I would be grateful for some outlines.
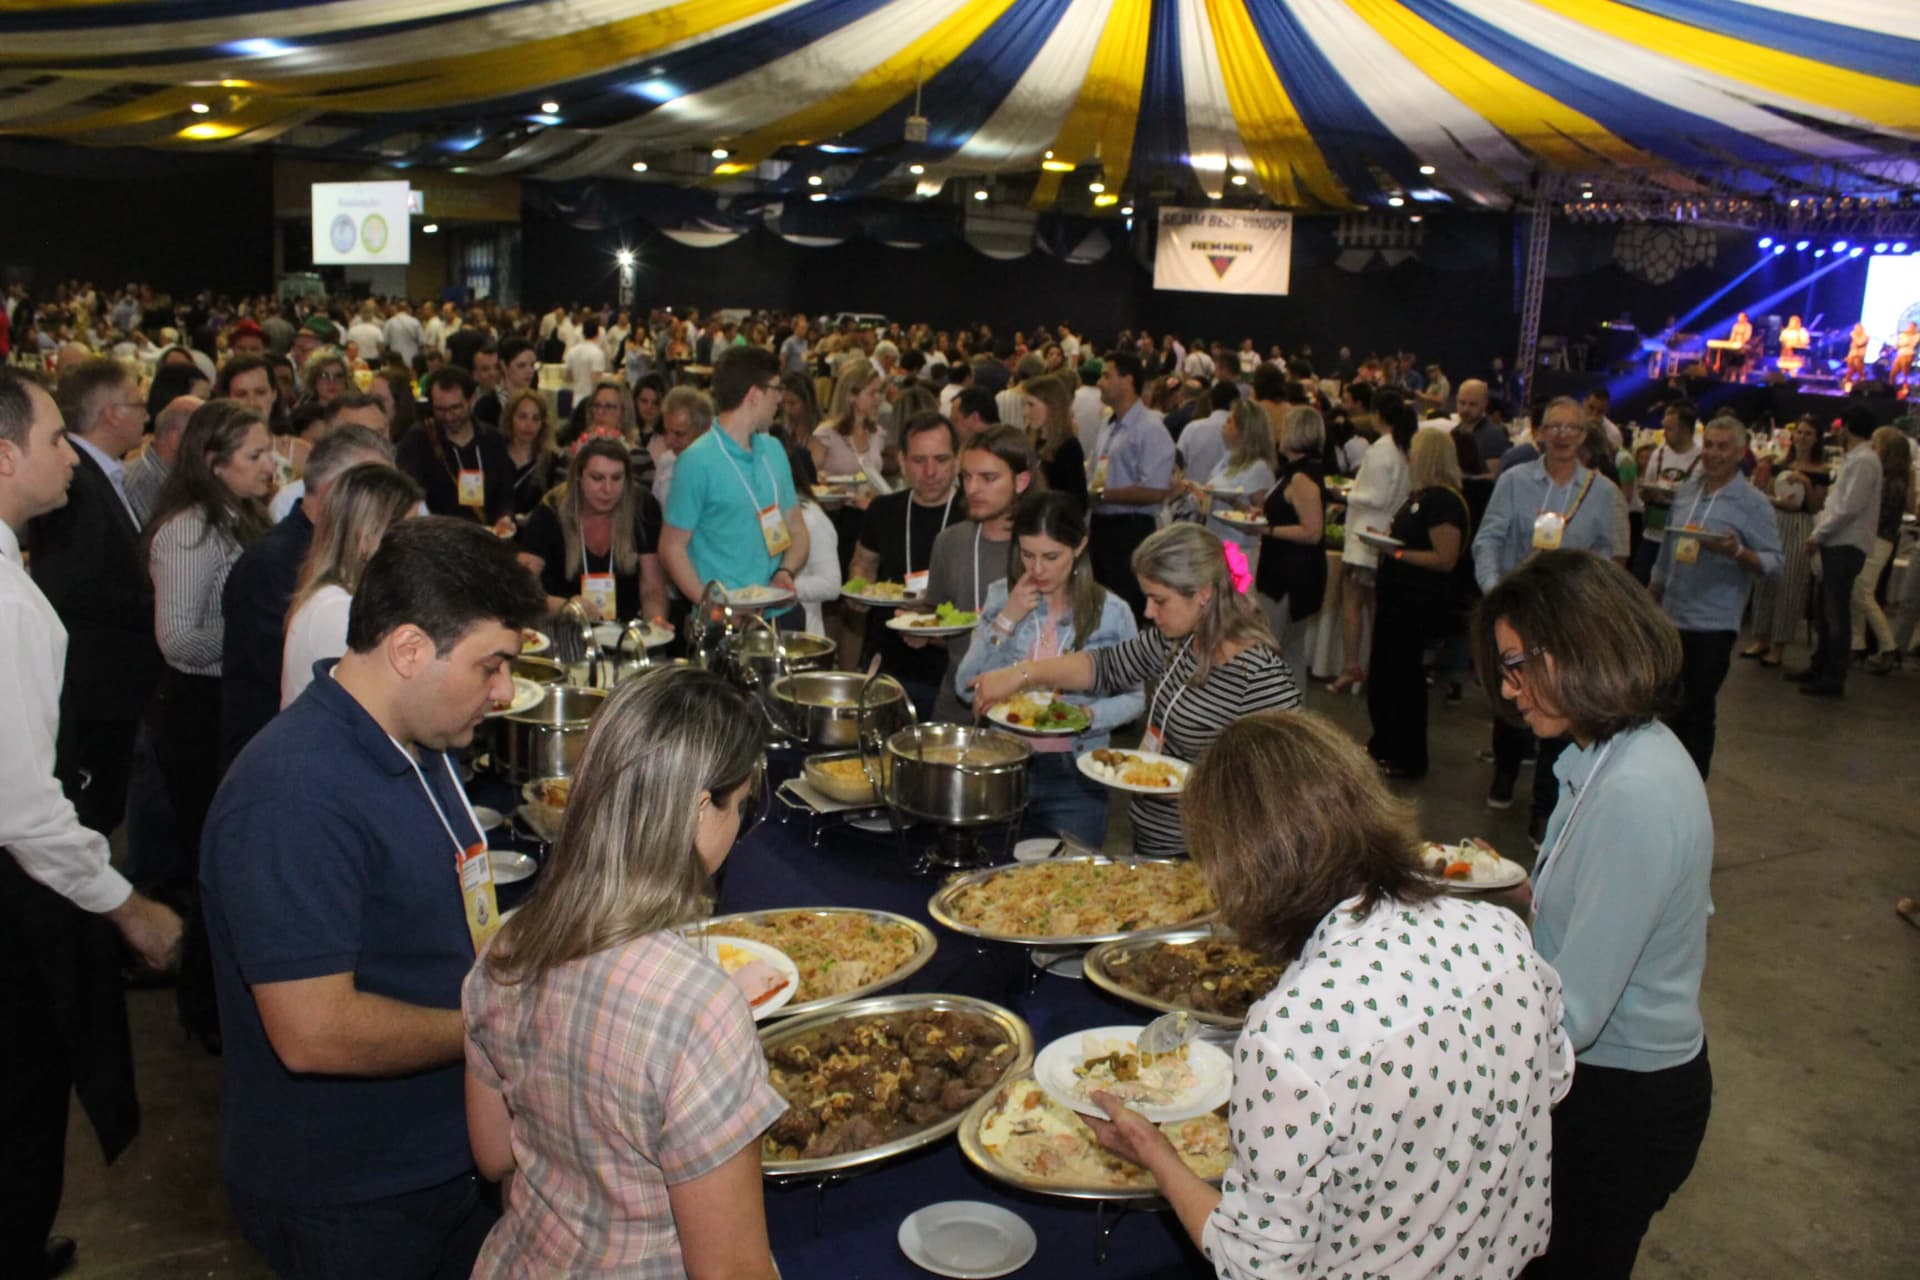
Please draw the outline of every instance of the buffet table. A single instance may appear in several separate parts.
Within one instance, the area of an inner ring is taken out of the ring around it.
[[[896,1238],[901,1220],[922,1207],[948,1200],[980,1200],[1003,1206],[1024,1218],[1038,1236],[1037,1254],[1015,1274],[1028,1276],[1185,1277],[1209,1271],[1170,1212],[1116,1212],[1116,1206],[1027,1194],[983,1175],[965,1160],[954,1137],[831,1185],[767,1186],[766,1206],[774,1255],[786,1280],[864,1280],[928,1275],[903,1255]],[[1150,1020],[1151,1012],[1117,1000],[1084,981],[1034,972],[1027,948],[963,937],[932,922],[927,902],[942,881],[912,872],[916,855],[933,839],[928,829],[909,830],[904,850],[895,835],[834,826],[811,848],[805,821],[774,801],[766,820],[734,849],[718,878],[718,914],[782,907],[845,906],[888,910],[931,925],[940,947],[927,966],[885,993],[940,991],[980,997],[1007,1008],[1029,1022],[1037,1047],[1077,1029]],[[510,813],[517,799],[505,785],[482,776],[471,787],[474,799]],[[769,759],[770,788],[793,774],[798,761],[776,757]],[[502,894],[502,906],[511,906],[525,889],[517,884]]]

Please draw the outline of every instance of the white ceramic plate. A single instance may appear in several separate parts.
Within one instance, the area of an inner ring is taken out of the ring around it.
[[[864,472],[846,474],[828,474],[822,478],[827,485],[842,487],[865,483],[867,478]]]
[[[898,597],[879,596],[866,593],[847,590],[843,588],[841,595],[844,599],[874,607],[889,608],[902,608],[919,604],[922,600],[920,596],[905,595]]]
[[[1032,862],[1044,860],[1054,856],[1055,851],[1066,852],[1068,847],[1063,840],[1053,837],[1038,837],[1020,840],[1014,847],[1013,858],[1020,862]]]
[[[513,699],[507,707],[488,712],[489,717],[509,715],[525,711],[537,706],[546,696],[547,687],[526,677],[512,676],[515,693]]]
[[[1056,1101],[1082,1114],[1105,1118],[1104,1111],[1078,1093],[1075,1086],[1085,1083],[1073,1072],[1085,1059],[1081,1044],[1088,1036],[1103,1041],[1134,1042],[1145,1029],[1145,1025],[1096,1027],[1064,1036],[1044,1047],[1035,1059],[1034,1080]],[[1197,1078],[1195,1084],[1176,1101],[1165,1104],[1130,1103],[1129,1107],[1156,1124],[1198,1117],[1214,1110],[1229,1100],[1232,1086],[1232,1065],[1230,1057],[1218,1047],[1196,1040],[1189,1042],[1187,1062]]]
[[[1091,724],[1085,729],[1074,730],[1059,728],[1038,728],[1028,723],[1015,723],[1008,718],[1011,700],[991,706],[987,712],[987,718],[992,724],[1009,732],[1026,736],[1049,737],[1072,736],[1082,733],[1091,732]],[[1040,697],[1040,691],[1029,691],[1027,696]]]
[[[1399,539],[1367,529],[1353,529],[1349,528],[1349,537],[1356,538],[1369,545],[1380,549],[1395,550],[1402,548],[1405,544]]]
[[[796,597],[792,590],[770,586],[749,586],[740,588],[728,589],[726,593],[726,603],[735,608],[757,609],[777,606],[790,602]]]
[[[1165,763],[1174,768],[1180,780],[1178,785],[1167,787],[1152,787],[1123,782],[1116,776],[1105,771],[1101,765],[1094,761],[1092,751],[1079,755],[1076,762],[1080,772],[1089,778],[1106,786],[1131,793],[1156,796],[1175,796],[1180,794],[1191,771],[1191,764],[1162,754],[1128,749],[1125,754],[1146,762]]]
[[[483,833],[489,832],[501,826],[505,820],[498,811],[486,806],[473,806],[473,813],[478,822]]]
[[[1502,857],[1500,861],[1500,875],[1498,879],[1476,880],[1449,879],[1430,872],[1424,873],[1427,879],[1453,893],[1460,894],[1470,894],[1508,889],[1528,881],[1529,873],[1523,866]]]
[[[510,850],[490,850],[488,856],[495,885],[514,884],[530,878],[539,870],[537,861],[526,853]]]
[[[1234,511],[1216,511],[1211,514],[1229,525],[1251,529],[1265,528],[1268,522],[1263,515]]]
[[[545,634],[531,629],[524,629],[522,633],[522,655],[534,655],[546,652],[552,645],[552,639]]]
[[[619,644],[624,631],[624,625],[617,623],[599,623],[594,626],[595,641],[602,649],[610,651]],[[643,634],[643,648],[650,649],[665,645],[674,639],[674,631],[649,621]]]
[[[904,1218],[898,1232],[899,1247],[914,1264],[937,1275],[965,1280],[988,1280],[1011,1273],[1029,1262],[1037,1250],[1037,1237],[1029,1224],[1013,1211],[991,1203],[976,1201],[949,1201],[927,1206]]]
[[[946,626],[916,626],[912,624],[917,620],[934,617],[933,614],[902,610],[886,621],[885,625],[889,629],[909,634],[932,637],[952,636],[971,633],[977,625],[977,613],[974,621]]]
[[[750,939],[712,935],[703,935],[697,940],[704,952],[718,960],[718,948],[722,945],[745,952],[778,970],[787,980],[786,986],[765,1001],[751,1008],[755,1021],[764,1020],[791,1001],[799,984],[798,969],[786,954],[771,945]]]

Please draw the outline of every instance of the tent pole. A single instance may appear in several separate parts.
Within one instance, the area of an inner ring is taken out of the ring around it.
[[[1514,370],[1519,389],[1518,401],[1513,407],[1516,414],[1526,412],[1535,376],[1541,309],[1547,266],[1552,201],[1556,183],[1552,175],[1542,172],[1536,175],[1531,200],[1521,208],[1525,219],[1526,253],[1520,302],[1519,338]]]

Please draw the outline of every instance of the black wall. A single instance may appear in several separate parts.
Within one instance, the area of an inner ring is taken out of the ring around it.
[[[30,142],[0,142],[0,277],[25,281],[36,295],[48,294],[55,283],[72,277],[91,281],[101,288],[116,288],[130,281],[148,281],[179,296],[205,289],[247,293],[269,290],[273,283],[271,158],[262,151],[221,155],[47,146]]]

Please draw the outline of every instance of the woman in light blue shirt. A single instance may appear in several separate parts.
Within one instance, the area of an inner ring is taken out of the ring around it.
[[[1496,715],[1519,716],[1541,740],[1569,737],[1571,744],[1554,766],[1561,787],[1532,876],[1530,897],[1535,947],[1562,977],[1566,1026],[1577,1060],[1573,1089],[1554,1114],[1553,1231],[1548,1252],[1527,1276],[1628,1277],[1649,1221],[1690,1173],[1708,1122],[1712,1082],[1698,997],[1705,960],[1714,836],[1704,786],[1683,745],[1657,717],[1680,677],[1682,649],[1675,627],[1624,569],[1592,552],[1555,550],[1539,553],[1493,585],[1481,605],[1475,629],[1482,684],[1494,694]]]
[[[988,590],[973,640],[955,675],[956,692],[965,700],[974,681],[984,672],[1117,643],[1136,636],[1136,623],[1126,602],[1096,583],[1088,559],[1087,514],[1079,498],[1055,490],[1027,495],[1015,510],[1007,576]],[[1079,773],[1076,755],[1107,746],[1112,729],[1137,719],[1143,709],[1143,693],[1130,690],[1110,697],[1060,694],[1061,699],[1091,710],[1093,728],[1084,735],[1028,739],[1035,752],[1028,780],[1029,813],[1042,827],[1098,847],[1104,843],[1109,805],[1107,789]]]
[[[1203,510],[1209,510],[1206,527],[1223,541],[1235,543],[1250,560],[1258,557],[1260,534],[1221,517],[1220,510],[1243,510],[1264,499],[1276,482],[1274,438],[1270,418],[1257,402],[1244,398],[1235,402],[1220,430],[1225,452],[1210,474],[1189,480],[1188,491]]]

